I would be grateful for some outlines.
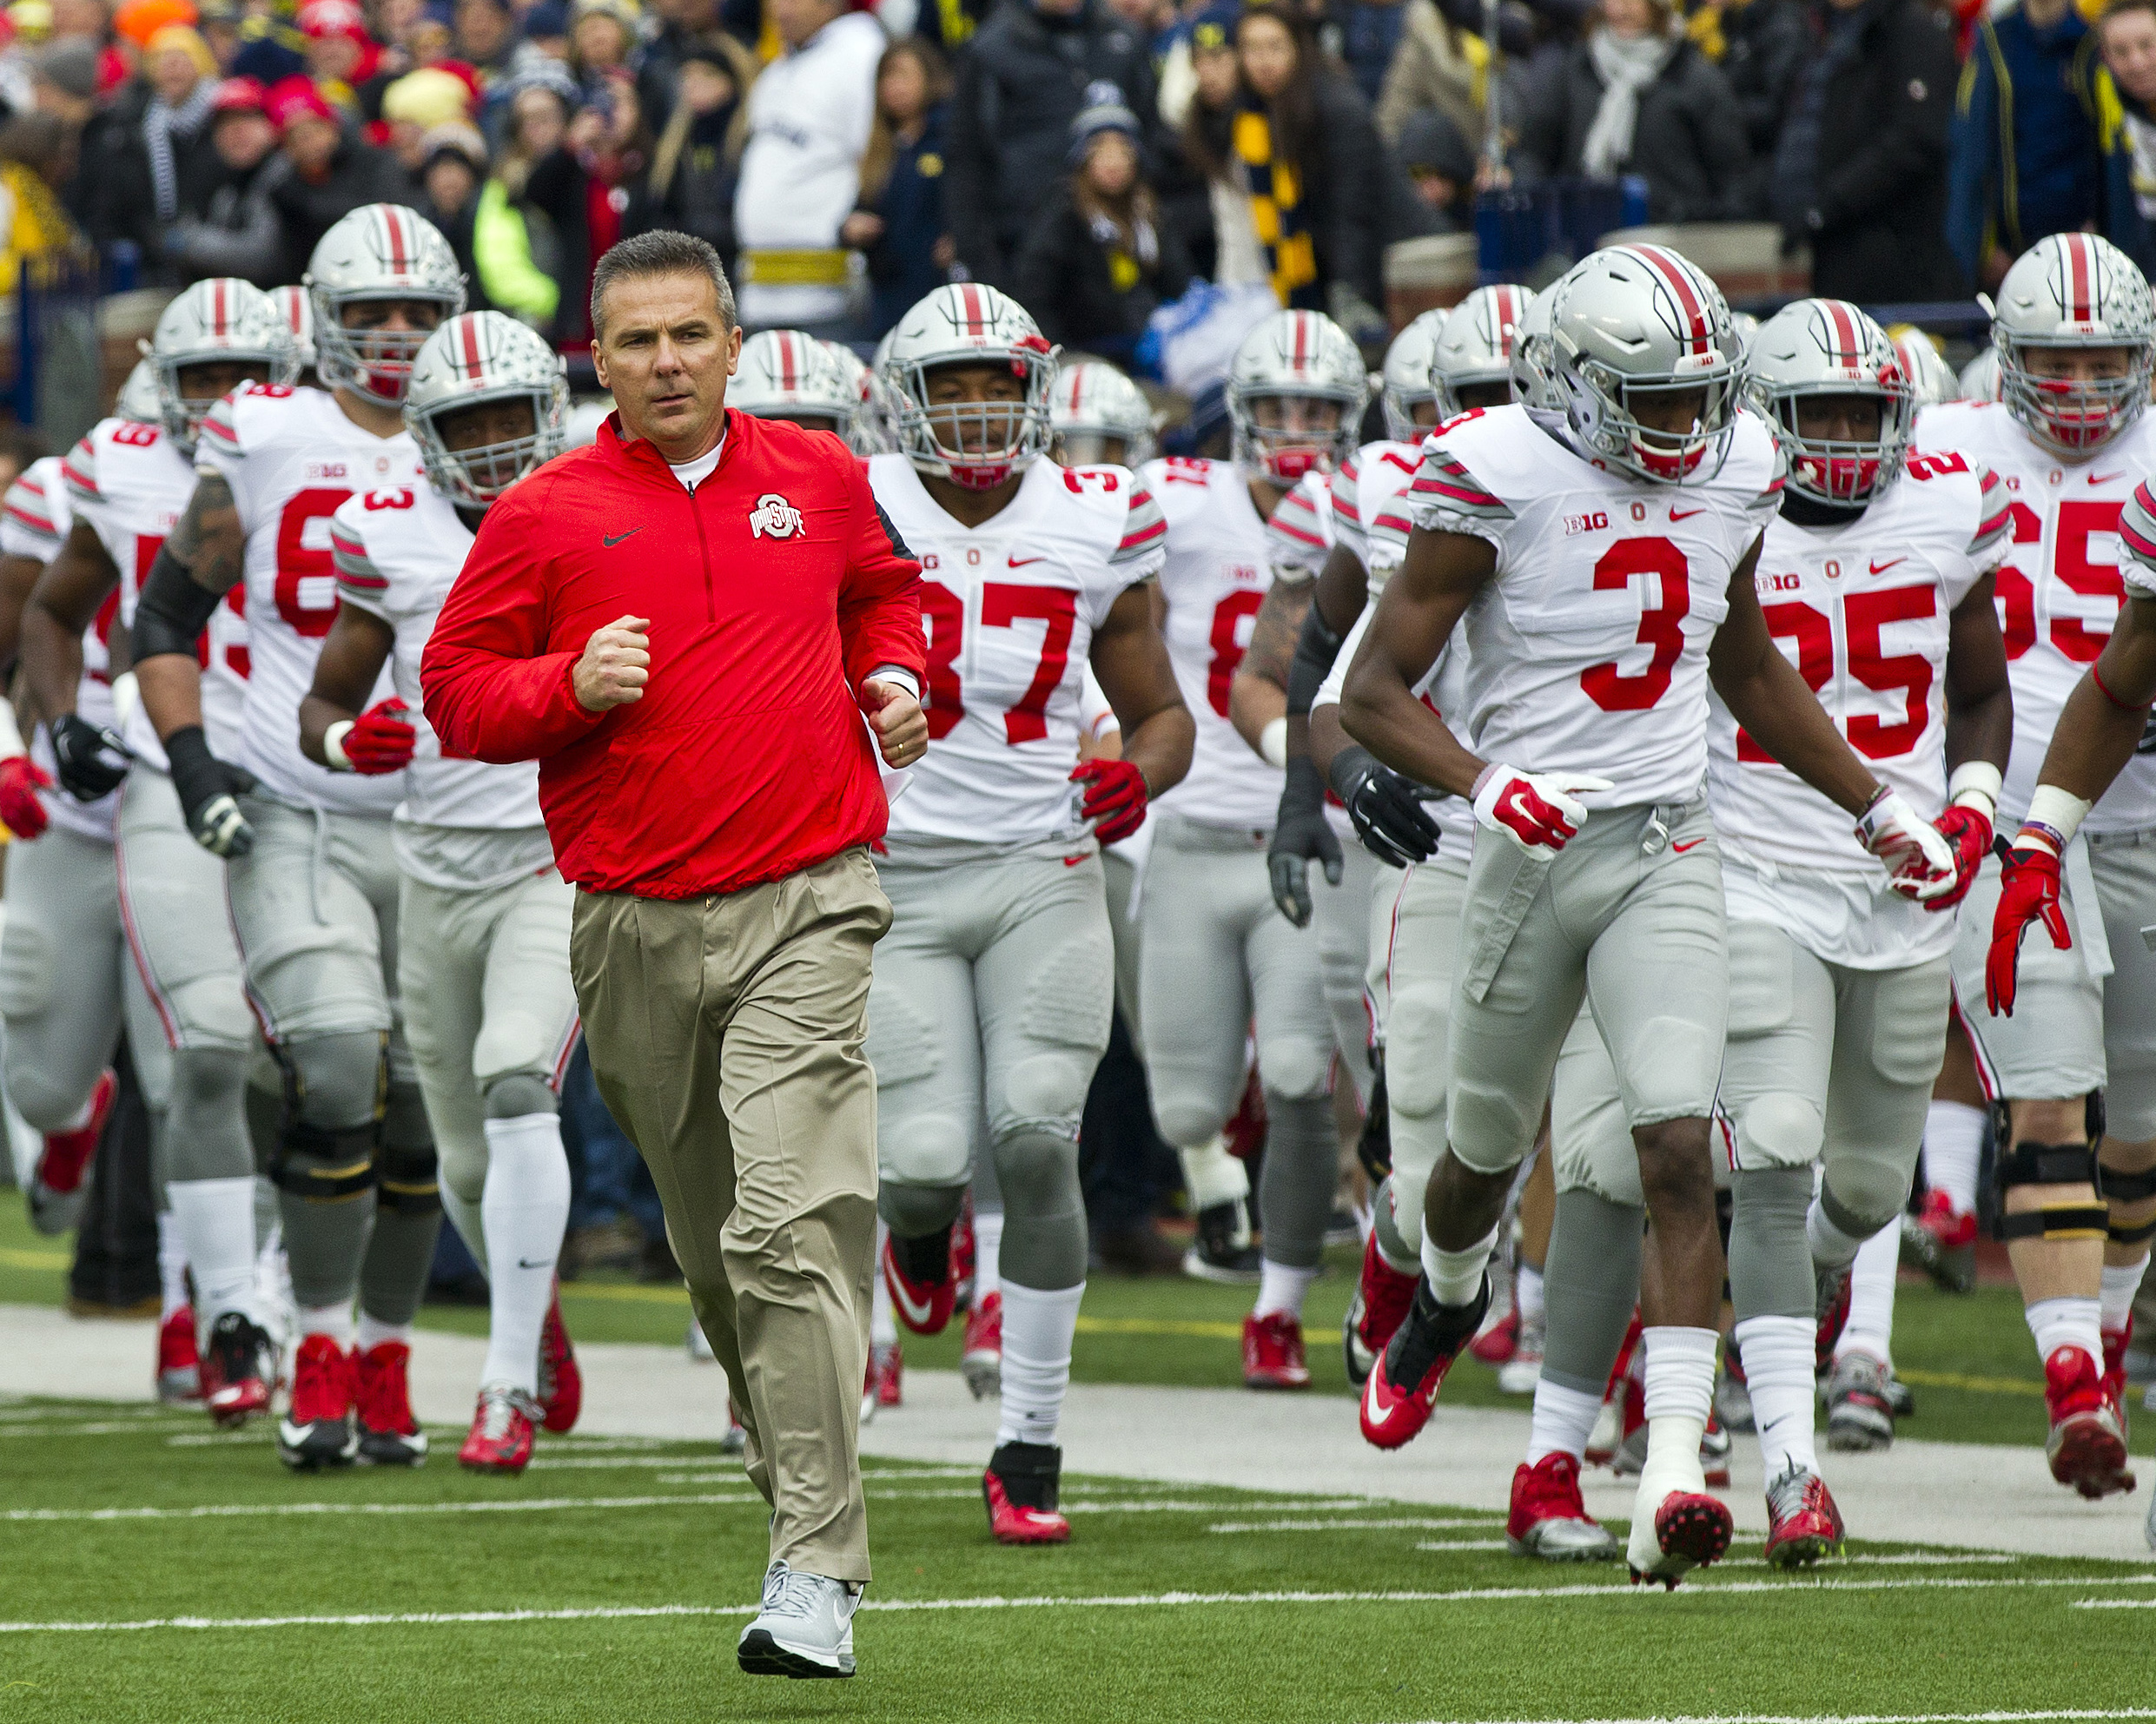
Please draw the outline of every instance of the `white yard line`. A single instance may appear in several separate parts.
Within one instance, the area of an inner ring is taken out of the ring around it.
[[[1217,1523],[1205,1529],[1211,1535],[1238,1535],[1285,1532],[1312,1532],[1362,1529],[1405,1529],[1431,1530],[1485,1529],[1503,1523],[1491,1517],[1391,1517],[1377,1518],[1304,1518]],[[1372,1503],[1373,1509],[1388,1506]]]
[[[186,1508],[120,1507],[86,1509],[20,1509],[0,1511],[0,1521],[13,1523],[83,1523],[329,1516],[383,1516],[514,1513],[605,1509],[633,1509],[679,1504],[753,1504],[767,1507],[756,1493],[738,1491],[733,1493],[679,1494],[583,1498],[568,1497],[419,1503],[314,1503],[198,1505]]]

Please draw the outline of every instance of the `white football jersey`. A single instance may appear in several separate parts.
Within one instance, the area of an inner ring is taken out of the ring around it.
[[[1855,753],[1923,816],[1934,819],[1946,806],[1946,677],[1951,615],[2002,556],[2009,525],[2007,494],[1998,477],[1954,454],[1911,457],[1907,471],[1851,523],[1809,528],[1779,517],[1769,528],[1755,579],[1768,627]],[[1905,966],[1942,955],[1952,948],[1954,920],[1887,891],[1888,872],[1857,842],[1850,816],[1764,753],[1710,692],[1709,800],[1725,862],[1724,882],[1731,915],[1774,923],[1823,961],[1869,968]]]
[[[2012,685],[2014,736],[1999,814],[2001,829],[2010,833],[2024,816],[2064,700],[2101,651],[2126,594],[2119,530],[2122,512],[2139,481],[2156,468],[2156,420],[2146,413],[2085,462],[2069,463],[2034,442],[2006,406],[1994,403],[1951,402],[1920,413],[1915,440],[1921,452],[1956,452],[1996,473],[2005,487],[2012,519],[2011,536],[1994,581]],[[2156,756],[2135,756],[2084,821],[2085,831],[2106,833],[2156,829]]]
[[[1171,457],[1147,464],[1143,473],[1167,522],[1167,555],[1160,578],[1167,611],[1163,632],[1180,690],[1196,723],[1196,741],[1190,770],[1181,783],[1158,800],[1161,807],[1202,825],[1268,831],[1275,822],[1285,775],[1253,751],[1229,720],[1231,690],[1272,578],[1266,525],[1251,498],[1246,472],[1230,462]]]
[[[0,504],[0,554],[26,558],[42,564],[50,563],[71,532],[74,513],[61,457],[45,457],[31,463],[9,488]],[[115,723],[115,707],[110,685],[109,638],[119,613],[117,595],[109,595],[82,637],[83,670],[76,689],[76,712],[89,722],[106,725]],[[42,794],[51,822],[98,842],[111,842],[116,817],[118,791],[86,803],[56,787]],[[54,775],[56,762],[46,730],[41,724],[28,743],[31,757],[48,775]]]
[[[242,712],[237,763],[254,774],[265,791],[283,801],[322,810],[387,817],[405,795],[402,773],[374,777],[331,771],[300,754],[298,710],[339,603],[329,519],[354,494],[421,487],[417,446],[407,432],[380,439],[353,422],[327,392],[305,387],[253,384],[222,400],[203,419],[197,464],[215,470],[230,486],[246,539],[244,580],[251,665]],[[368,704],[393,691],[387,666]]]
[[[1590,809],[1687,802],[1700,793],[1706,771],[1707,651],[1727,611],[1730,578],[1778,507],[1783,487],[1782,459],[1769,430],[1751,413],[1738,414],[1719,469],[1684,485],[1649,484],[1597,467],[1521,406],[1463,413],[1436,430],[1408,497],[1415,527],[1482,537],[1497,548],[1496,571],[1467,609],[1462,627],[1469,643],[1466,717],[1478,755],[1522,770],[1591,773],[1611,780],[1615,788],[1581,797]]]
[[[417,735],[413,760],[400,776],[404,798],[397,809],[399,863],[426,882],[447,888],[493,886],[552,862],[539,801],[537,762],[499,764],[446,757],[425,713],[420,670],[424,648],[475,537],[453,505],[423,481],[415,485],[354,493],[332,516],[331,532],[340,600],[383,619],[395,632],[389,673]],[[526,842],[504,859],[485,863],[475,878],[468,868],[444,869],[440,842],[413,848],[410,827],[464,829],[522,835]]]
[[[1370,593],[1374,597],[1403,559],[1411,525],[1405,499],[1422,461],[1421,446],[1387,439],[1366,445],[1345,463],[1332,482],[1333,515],[1338,538],[1352,551],[1367,572]]]
[[[1069,778],[1077,761],[1084,668],[1094,634],[1125,589],[1151,578],[1160,567],[1166,530],[1147,487],[1126,468],[1102,466],[1068,470],[1043,458],[1032,462],[1009,505],[975,529],[964,526],[935,502],[906,457],[884,453],[868,461],[869,479],[877,500],[921,568],[922,612],[928,636],[927,705],[931,742],[906,794],[892,804],[885,843],[896,856],[909,844],[968,843],[1003,847],[1081,842],[1088,830],[1079,811],[1082,789]]]
[[[1332,475],[1313,469],[1284,496],[1266,524],[1267,554],[1274,578],[1292,585],[1309,582],[1320,571],[1336,538]]]
[[[100,422],[67,457],[63,471],[78,517],[90,525],[119,572],[118,617],[131,630],[142,587],[165,538],[185,509],[196,479],[195,468],[161,427],[115,418]],[[249,664],[243,583],[233,588],[214,613],[197,644],[204,728],[211,749],[220,758],[235,759]],[[143,760],[162,770],[167,760],[152,722],[138,703],[128,715],[122,731],[125,741]]]

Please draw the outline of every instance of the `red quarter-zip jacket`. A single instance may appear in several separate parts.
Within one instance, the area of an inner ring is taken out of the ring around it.
[[[669,899],[737,889],[790,875],[884,833],[888,810],[876,754],[854,693],[872,670],[903,666],[926,686],[917,567],[877,507],[858,461],[834,436],[730,411],[720,463],[691,494],[647,440],[623,441],[611,418],[592,446],[559,457],[510,491],[489,510],[423,653],[423,709],[448,753],[498,763],[539,758],[541,809],[564,875],[586,890]],[[627,614],[650,618],[651,676],[641,700],[593,715],[574,699],[571,670],[594,631]]]

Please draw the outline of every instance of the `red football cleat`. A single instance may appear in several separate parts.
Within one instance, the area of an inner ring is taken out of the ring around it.
[[[1366,1241],[1359,1278],[1343,1328],[1343,1349],[1347,1378],[1358,1387],[1366,1380],[1377,1359],[1405,1317],[1418,1278],[1417,1274],[1398,1271],[1379,1253],[1373,1233]]]
[[[1300,1322],[1293,1314],[1283,1311],[1260,1317],[1253,1314],[1244,1318],[1241,1337],[1245,1386],[1255,1390],[1300,1390],[1307,1387],[1311,1380]]]
[[[1769,1521],[1763,1556],[1770,1566],[1786,1570],[1812,1564],[1841,1550],[1845,1528],[1836,1506],[1821,1476],[1792,1462],[1787,1470],[1767,1484],[1766,1499]]]
[[[221,1427],[238,1427],[250,1417],[268,1410],[277,1371],[277,1350],[268,1332],[240,1311],[226,1311],[213,1324],[200,1365],[203,1404],[215,1423]]]
[[[391,1340],[354,1356],[354,1398],[360,1459],[376,1464],[417,1466],[424,1461],[428,1441],[417,1422],[410,1404],[408,1375],[410,1348],[405,1343]]]
[[[1426,1424],[1445,1374],[1463,1346],[1479,1326],[1487,1306],[1490,1290],[1485,1278],[1475,1304],[1462,1312],[1438,1306],[1425,1281],[1419,1278],[1408,1314],[1393,1335],[1364,1387],[1359,1412],[1360,1429],[1366,1441],[1381,1449],[1398,1449],[1411,1440]]]
[[[941,1280],[922,1281],[914,1279],[900,1264],[895,1239],[887,1238],[882,1253],[882,1270],[897,1320],[911,1331],[923,1335],[938,1335],[947,1327],[955,1309],[957,1281],[950,1270],[948,1251],[943,1253]]]
[[[1579,1486],[1579,1462],[1564,1451],[1554,1451],[1532,1466],[1523,1463],[1515,1470],[1506,1530],[1508,1549],[1516,1556],[1531,1556],[1552,1562],[1604,1561],[1617,1555],[1617,1540],[1587,1514]]]
[[[1476,1359],[1494,1368],[1510,1361],[1517,1350],[1520,1321],[1518,1311],[1515,1307],[1507,1311],[1504,1317],[1484,1330],[1474,1338],[1469,1350]]]
[[[543,1427],[557,1435],[572,1430],[580,1413],[582,1390],[581,1371],[561,1313],[558,1280],[542,1328],[539,1348],[537,1400],[543,1410]]]
[[[1061,1450],[1056,1446],[1013,1442],[998,1446],[984,1474],[982,1488],[993,1536],[1002,1544],[1034,1545],[1067,1542],[1070,1536],[1069,1523],[1057,1509]]]
[[[903,1383],[903,1357],[900,1343],[876,1344],[871,1347],[869,1374],[870,1385],[877,1406],[884,1408],[902,1405]]]
[[[981,1399],[1000,1391],[1002,1309],[1001,1291],[991,1291],[969,1309],[965,1323],[961,1364],[962,1375],[975,1399]]]
[[[2129,1311],[2126,1324],[2121,1330],[2102,1331],[2104,1392],[2119,1420],[2122,1437],[2128,1434],[2128,1420],[2125,1355],[2131,1344],[2133,1318]]]
[[[2046,1447],[2052,1476],[2091,1500],[2135,1488],[2135,1476],[2128,1468],[2125,1433],[2106,1393],[2098,1364],[2085,1349],[2068,1345],[2057,1348],[2045,1361],[2047,1404],[2051,1423]]]
[[[277,1430],[279,1457],[294,1470],[350,1464],[358,1456],[358,1444],[350,1424],[354,1388],[354,1357],[327,1335],[314,1333],[303,1338],[294,1357],[291,1404]]]
[[[536,1423],[542,1416],[541,1404],[520,1390],[503,1385],[487,1385],[479,1391],[473,1425],[459,1452],[460,1465],[474,1471],[517,1474],[524,1470],[532,1456]]]
[[[185,1404],[201,1401],[202,1394],[195,1314],[191,1305],[185,1305],[174,1311],[160,1326],[155,1382],[158,1399],[165,1404]]]
[[[1848,1318],[1852,1295],[1852,1271],[1847,1267],[1837,1270],[1819,1270],[1815,1283],[1815,1376],[1829,1376],[1833,1367],[1835,1349]]]
[[[1733,1534],[1733,1520],[1727,1505],[1710,1495],[1673,1490],[1663,1497],[1653,1518],[1652,1536],[1657,1551],[1642,1568],[1639,1557],[1628,1548],[1628,1563],[1632,1584],[1646,1580],[1661,1582],[1667,1590],[1673,1590],[1686,1573],[1719,1560],[1726,1552]]]
[[[116,1095],[116,1077],[109,1069],[101,1074],[93,1090],[87,1124],[76,1130],[44,1133],[42,1150],[26,1194],[32,1225],[48,1236],[65,1232],[75,1225],[85,1199],[84,1174],[96,1150]]]

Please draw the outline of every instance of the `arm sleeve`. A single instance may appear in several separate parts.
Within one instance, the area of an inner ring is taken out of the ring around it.
[[[839,596],[837,618],[848,685],[856,690],[878,667],[890,666],[909,670],[921,686],[926,686],[926,645],[921,619],[918,565],[876,501],[857,463],[849,457],[845,462],[846,482],[854,490],[853,539]]]
[[[1346,546],[1366,569],[1369,565],[1366,540],[1366,525],[1362,519],[1360,491],[1360,453],[1347,458],[1332,480],[1333,536],[1336,543]]]
[[[587,711],[575,699],[571,680],[576,651],[549,651],[539,485],[529,483],[491,509],[443,607],[423,655],[420,675],[426,712],[448,755],[500,763],[546,757],[583,740],[607,715]]]
[[[2126,554],[2120,567],[2130,598],[2156,598],[2156,492],[2152,492],[2150,482],[2145,480],[2138,486],[2121,515],[2119,528],[2121,547]]]
[[[1978,463],[1974,466],[1980,481],[1979,524],[1965,553],[1978,576],[1994,571],[2002,562],[2011,542],[2011,500],[1996,472]],[[2146,486],[2139,486],[2121,520],[2121,535],[2124,538],[2126,520],[2142,506]],[[2139,558],[2130,558],[2125,567],[2129,581]],[[2145,529],[2155,525],[2145,515],[2140,517]]]
[[[1513,519],[1512,510],[1472,474],[1458,456],[1440,439],[1427,444],[1421,466],[1402,499],[1409,523],[1421,530],[1482,537],[1501,546],[1503,527]]]
[[[1267,559],[1275,578],[1292,585],[1303,585],[1314,578],[1330,548],[1326,525],[1312,492],[1313,485],[1325,483],[1324,475],[1306,476],[1280,500],[1266,525],[1265,538]]]
[[[243,530],[251,525],[250,491],[247,479],[248,465],[243,438],[245,425],[240,399],[255,386],[245,386],[221,399],[202,419],[195,451],[196,472],[214,471],[230,488]]]
[[[388,621],[386,604],[389,582],[368,555],[360,512],[364,506],[364,493],[357,493],[341,506],[330,520],[331,547],[340,600]]]
[[[39,479],[27,472],[9,487],[0,503],[0,554],[25,557],[44,564],[56,555],[63,543]]]
[[[1161,508],[1142,480],[1133,475],[1129,483],[1129,501],[1119,543],[1110,558],[1110,565],[1124,577],[1128,585],[1138,585],[1155,578],[1166,559],[1167,526]]]

